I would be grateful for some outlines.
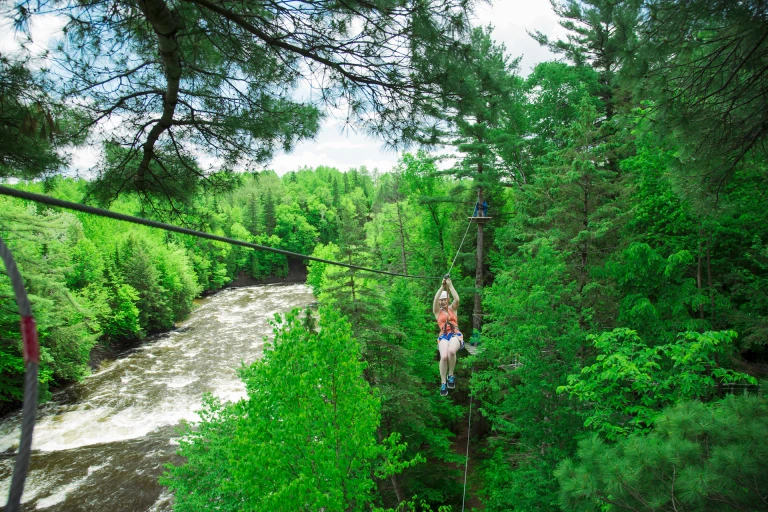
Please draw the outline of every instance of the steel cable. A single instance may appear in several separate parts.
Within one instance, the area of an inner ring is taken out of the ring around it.
[[[401,277],[420,279],[442,279],[442,277],[422,276],[403,274],[368,268],[324,259],[267,246],[256,244],[182,227],[115,212],[99,208],[58,199],[49,196],[18,190],[0,185],[0,194],[28,200],[53,206],[147,226],[198,237],[263,251],[271,252],[297,258],[369,272]]]
[[[21,317],[21,329],[24,346],[24,357],[26,366],[22,415],[22,431],[7,504],[5,510],[9,512],[18,512],[30,461],[32,437],[35,422],[38,390],[39,347],[37,343],[37,333],[28,298],[24,287],[23,280],[8,248],[0,237],[0,255],[4,262],[14,290]],[[86,205],[58,199],[48,196],[0,186],[0,194],[76,211],[193,236],[245,247],[357,270],[394,276],[418,279],[442,279],[442,277],[420,276],[383,271],[334,261],[220,236],[200,231],[124,214]],[[448,272],[452,271],[471,225],[470,221]],[[468,430],[467,453],[465,465],[464,494],[466,494],[466,483],[468,462],[469,436]],[[470,428],[472,403],[470,401]],[[464,510],[464,497],[461,508]]]
[[[471,221],[469,221],[463,237],[449,270],[447,274],[450,275],[450,274],[462,247],[468,233],[469,229],[471,225]]]
[[[25,371],[21,434],[7,503],[5,508],[6,512],[16,512],[20,510],[20,504],[30,460],[32,439],[36,415],[38,391],[38,380],[39,346],[37,340],[37,332],[28,297],[25,290],[23,280],[10,251],[0,236],[0,257],[3,261],[15,294],[21,319],[20,323],[26,372]]]

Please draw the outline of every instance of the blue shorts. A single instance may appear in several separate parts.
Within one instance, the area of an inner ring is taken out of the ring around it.
[[[448,332],[450,333],[443,334],[438,337],[438,344],[439,346],[439,341],[444,340],[449,341],[455,336],[461,336],[460,343],[461,341],[461,345],[459,349],[460,350],[464,348],[464,341],[462,333],[458,332]]]

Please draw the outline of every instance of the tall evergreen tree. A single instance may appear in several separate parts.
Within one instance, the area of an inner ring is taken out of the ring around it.
[[[34,178],[51,176],[64,162],[54,148],[72,134],[66,134],[60,118],[64,113],[52,103],[45,86],[33,74],[23,62],[13,61],[4,55],[0,55],[0,177]]]
[[[677,173],[694,197],[699,190],[719,194],[735,172],[753,166],[754,158],[763,161],[767,158],[768,114],[765,105],[768,100],[768,3],[764,0],[731,1],[725,0],[704,0],[668,1],[646,0],[640,32],[639,60],[632,79],[642,93],[641,98],[650,100],[658,110],[653,130],[669,137],[678,154]],[[697,183],[694,189],[688,185],[691,180]]]
[[[332,199],[333,197],[332,205],[338,207],[340,203],[341,194],[339,187],[338,179],[334,176],[332,179]]]
[[[271,190],[267,190],[264,196],[264,203],[263,207],[264,223],[265,229],[268,236],[273,235],[277,222],[274,199],[273,199]]]
[[[490,29],[475,28],[461,58],[457,59],[451,55],[444,56],[455,63],[452,70],[451,84],[447,86],[451,92],[451,99],[446,106],[447,136],[463,157],[451,173],[458,178],[471,178],[471,188],[464,197],[465,203],[476,203],[477,211],[473,216],[486,216],[486,204],[492,205],[491,212],[503,210],[503,195],[500,190],[504,167],[500,165],[496,147],[506,141],[506,131],[502,129],[503,120],[508,119],[515,106],[519,80],[514,76],[517,60],[510,63],[503,45],[497,45],[491,38]],[[493,227],[485,222],[476,222],[477,237],[474,251],[468,243],[466,249],[475,255],[474,268],[474,301],[472,313],[472,335],[478,335],[482,321],[482,291],[486,277],[487,250],[492,244]],[[516,127],[507,125],[507,131],[512,131]]]
[[[626,145],[622,127],[623,119],[621,115],[627,113],[631,106],[631,86],[621,80],[634,55],[637,44],[637,36],[642,0],[627,0],[619,2],[608,0],[551,0],[554,11],[560,18],[560,25],[568,31],[566,39],[553,41],[538,31],[531,34],[537,41],[555,53],[561,53],[576,67],[591,67],[597,72],[598,86],[596,93],[599,99],[598,110],[602,115],[598,120],[604,142],[608,144],[606,156],[611,170],[616,174],[620,174],[619,160],[631,154],[631,148]]]
[[[494,285],[488,293],[486,302],[490,320],[482,333],[486,350],[477,357],[484,368],[473,376],[473,386],[493,427],[506,442],[496,444],[491,463],[484,469],[488,486],[484,489],[494,509],[522,508],[526,509],[557,510],[556,486],[551,476],[558,461],[575,450],[574,438],[582,427],[578,409],[568,398],[554,392],[569,374],[579,369],[586,350],[585,336],[615,322],[616,310],[612,286],[601,277],[608,255],[615,251],[622,221],[620,189],[609,166],[597,121],[600,115],[588,97],[582,97],[577,118],[561,137],[568,144],[542,161],[531,181],[517,193],[517,213],[498,238],[501,253],[496,260]]]
[[[125,281],[138,292],[139,298],[137,305],[140,311],[139,322],[144,332],[153,332],[167,329],[173,326],[174,316],[169,304],[169,298],[165,290],[160,283],[161,276],[148,251],[143,240],[131,235],[124,244],[121,250],[122,261],[119,269],[125,277]]]
[[[252,192],[248,197],[245,214],[245,226],[252,235],[256,235],[260,234],[263,228],[261,209],[256,193]]]
[[[637,45],[637,32],[640,14],[641,0],[629,0],[618,2],[610,0],[550,0],[555,13],[560,19],[560,25],[568,31],[566,39],[553,41],[541,32],[535,31],[531,34],[538,42],[553,52],[562,54],[576,66],[591,66],[598,72],[600,85],[599,96],[603,103],[601,110],[605,113],[605,121],[611,121],[620,108],[619,102],[627,100],[626,95],[619,91],[618,76],[630,55]]]
[[[768,427],[768,404],[765,397],[732,397],[709,406],[696,402],[684,402],[668,409],[657,419],[655,431],[646,436],[636,436],[611,445],[593,436],[579,443],[578,461],[563,461],[558,469],[557,476],[562,485],[561,502],[563,509],[581,511],[600,509],[605,510],[719,511],[764,509],[765,490],[768,485],[768,442],[763,434]]]

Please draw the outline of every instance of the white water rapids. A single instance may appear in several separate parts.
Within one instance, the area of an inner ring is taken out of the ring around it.
[[[241,362],[250,363],[261,355],[264,337],[273,334],[269,322],[276,314],[312,303],[315,299],[305,285],[268,285],[226,290],[202,300],[199,306],[177,330],[157,337],[113,361],[104,363],[98,371],[79,383],[56,393],[51,401],[40,408],[34,433],[32,461],[22,502],[26,511],[36,510],[132,512],[171,510],[171,497],[156,481],[165,463],[179,461],[175,454],[176,428],[181,420],[196,420],[203,393],[210,392],[224,400],[237,400],[245,395],[245,387],[236,374]],[[14,459],[12,453],[19,440],[20,412],[4,418],[0,426],[0,470],[0,500],[3,505],[7,499]]]

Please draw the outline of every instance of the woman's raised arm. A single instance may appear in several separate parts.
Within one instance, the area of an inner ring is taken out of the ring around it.
[[[445,286],[445,280],[443,280],[443,282],[440,287],[437,291],[434,297],[433,302],[433,312],[435,316],[437,316],[439,312],[439,297]]]
[[[451,306],[454,311],[457,311],[459,306],[459,296],[454,287],[450,279],[445,279],[444,284],[449,290],[453,298],[453,302],[452,302]]]

